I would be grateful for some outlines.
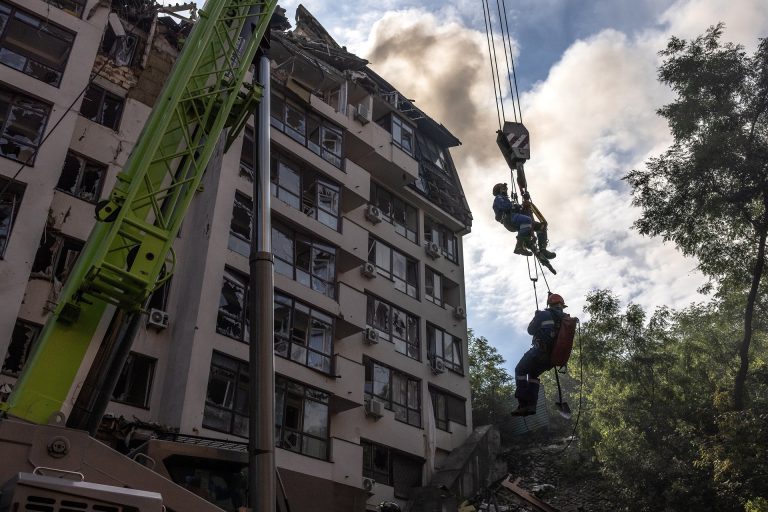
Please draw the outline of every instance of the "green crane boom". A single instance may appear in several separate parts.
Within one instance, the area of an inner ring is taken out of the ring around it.
[[[185,46],[109,198],[97,208],[97,223],[63,289],[58,303],[48,320],[8,402],[1,406],[11,415],[42,425],[60,411],[100,323],[110,305],[130,313],[140,312],[150,294],[171,276],[175,261],[172,245],[221,134],[228,128],[227,146],[235,138],[262,95],[262,87],[245,84],[244,79],[276,8],[277,0],[208,0]]]

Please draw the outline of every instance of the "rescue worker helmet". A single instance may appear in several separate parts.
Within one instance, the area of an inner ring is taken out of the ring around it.
[[[492,194],[495,196],[500,194],[507,190],[507,184],[505,183],[497,183],[493,188]]]
[[[563,308],[567,307],[562,296],[558,294],[553,293],[548,296],[547,301],[548,306],[559,306]]]

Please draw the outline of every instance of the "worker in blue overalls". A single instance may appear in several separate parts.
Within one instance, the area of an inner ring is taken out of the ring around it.
[[[510,414],[514,416],[525,416],[535,414],[540,383],[539,376],[553,367],[550,360],[550,354],[554,345],[562,318],[567,315],[564,312],[565,305],[563,297],[557,294],[550,294],[547,300],[547,308],[542,311],[537,310],[534,317],[528,327],[528,333],[533,336],[532,346],[523,356],[515,368],[516,391],[515,396],[518,401],[518,408]]]
[[[497,183],[493,188],[494,201],[493,208],[496,220],[504,225],[506,229],[512,232],[517,232],[517,242],[513,253],[528,256],[536,254],[540,261],[554,272],[547,260],[556,258],[556,253],[547,250],[548,238],[545,223],[534,221],[531,216],[525,214],[522,206],[509,199],[507,183]],[[535,232],[538,243],[538,250],[535,243],[531,232]]]

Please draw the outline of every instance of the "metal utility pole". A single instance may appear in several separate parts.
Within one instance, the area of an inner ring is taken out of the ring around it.
[[[276,504],[276,472],[274,456],[274,370],[273,329],[273,264],[271,240],[270,141],[270,62],[268,54],[268,32],[257,56],[257,80],[263,85],[263,96],[260,102],[254,128],[254,147],[253,206],[250,260],[249,313],[250,321],[249,370],[249,507],[254,512],[274,512]]]

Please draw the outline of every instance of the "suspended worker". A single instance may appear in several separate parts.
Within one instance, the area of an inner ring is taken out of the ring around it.
[[[517,232],[517,242],[514,250],[515,254],[530,256],[535,254],[541,263],[556,275],[556,272],[548,260],[556,257],[557,253],[547,250],[548,240],[546,223],[534,221],[531,215],[527,215],[523,207],[516,202],[511,201],[508,194],[508,187],[506,183],[497,183],[493,188],[494,201],[493,208],[496,220],[504,225],[506,229],[512,232]],[[536,241],[535,241],[532,233],[536,233]]]
[[[550,357],[562,319],[568,316],[564,311],[565,305],[563,297],[557,294],[550,294],[547,300],[547,308],[542,311],[537,310],[528,327],[528,333],[533,336],[532,346],[523,356],[515,368],[516,391],[514,396],[518,399],[518,408],[511,413],[514,416],[525,416],[535,414],[540,384],[539,377],[542,373],[554,367],[551,361]]]

